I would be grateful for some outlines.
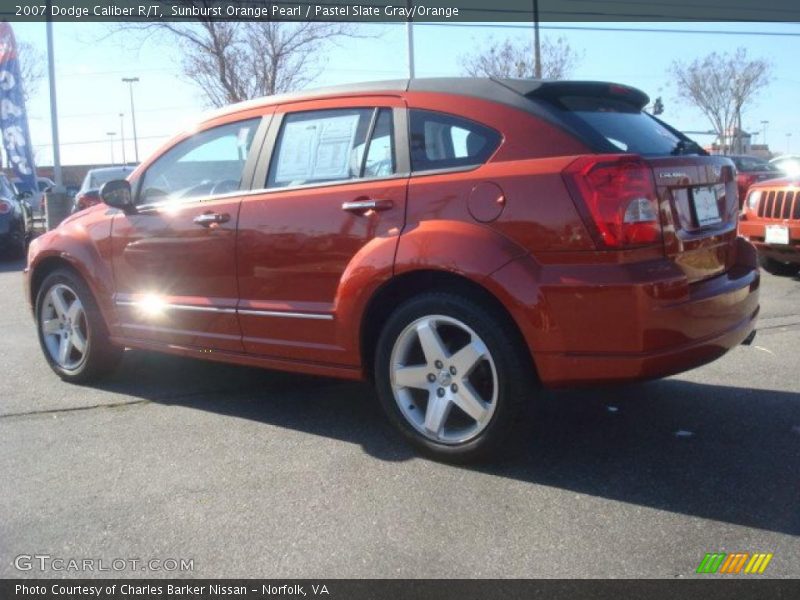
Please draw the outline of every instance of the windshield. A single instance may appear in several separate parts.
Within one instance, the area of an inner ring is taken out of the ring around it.
[[[636,153],[645,156],[661,156],[680,153],[703,153],[702,149],[692,142],[678,136],[658,121],[631,103],[614,98],[587,96],[560,96],[555,103],[564,111],[564,119],[589,138],[600,135],[615,148],[622,152]]]

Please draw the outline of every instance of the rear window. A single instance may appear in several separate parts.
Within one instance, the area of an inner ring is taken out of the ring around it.
[[[744,157],[734,157],[733,160],[738,171],[743,172],[780,172],[780,170],[774,165],[764,160],[753,157]]]
[[[671,155],[681,139],[661,123],[631,103],[614,98],[583,96],[561,96],[554,103],[564,112],[563,117],[565,122],[590,139],[600,136],[616,150],[648,156]]]

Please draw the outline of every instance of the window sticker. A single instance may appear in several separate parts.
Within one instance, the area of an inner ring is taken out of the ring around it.
[[[277,164],[275,178],[276,183],[323,180],[348,179],[350,175],[349,168],[350,151],[353,146],[360,115],[355,114],[327,118],[313,121],[303,121],[287,122],[284,128]]]

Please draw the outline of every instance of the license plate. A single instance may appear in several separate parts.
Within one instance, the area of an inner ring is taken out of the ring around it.
[[[765,243],[770,244],[780,244],[785,245],[789,244],[789,231],[788,227],[779,225],[767,225],[765,233]]]
[[[703,226],[718,223],[721,221],[715,188],[713,187],[705,187],[703,188],[695,188],[693,191],[693,196],[695,212],[699,226]]]

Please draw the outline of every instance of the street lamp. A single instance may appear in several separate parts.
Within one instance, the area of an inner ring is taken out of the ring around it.
[[[114,137],[116,134],[116,132],[107,132],[107,136],[109,136],[110,144],[111,160],[111,164],[115,166],[114,149]]]
[[[787,139],[786,148],[786,153],[789,154],[790,152],[790,144],[792,133],[788,132],[790,133],[786,133],[786,141]]]
[[[762,139],[764,145],[767,146],[767,126],[770,122],[767,120],[762,120],[761,122],[762,126],[762,130],[763,134]]]
[[[119,113],[120,123],[120,133],[122,152],[122,162],[123,166],[127,164],[126,155],[125,143],[124,130],[124,113]]]
[[[123,77],[121,82],[128,83],[129,87],[131,112],[133,132],[135,160],[137,164],[139,162],[138,151],[138,141],[136,127],[134,104],[133,84],[140,81],[138,77],[131,77],[129,78]]]

